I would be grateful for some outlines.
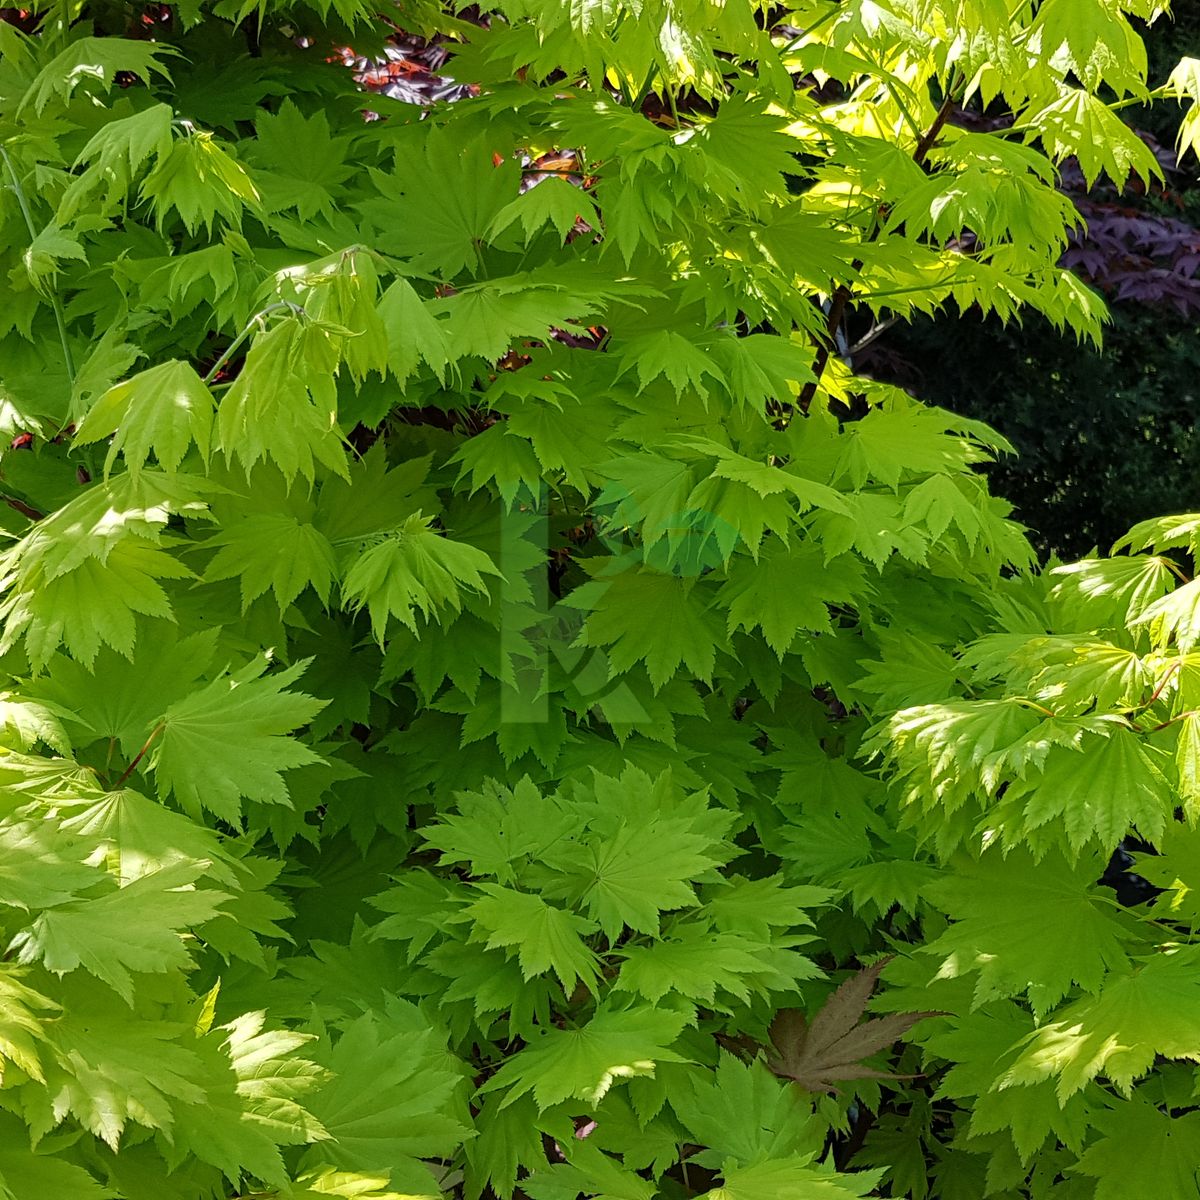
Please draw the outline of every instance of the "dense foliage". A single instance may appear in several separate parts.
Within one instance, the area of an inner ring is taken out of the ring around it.
[[[1158,170],[1113,106],[1146,95],[1141,45],[1127,17],[1154,15],[1153,0],[802,0],[792,5],[502,1],[487,17],[418,4],[392,14],[404,37],[436,46],[451,102],[422,106],[360,90],[342,60],[380,55],[390,28],[362,0],[306,5],[189,2],[140,14],[116,5],[57,6],[0,30],[5,303],[0,311],[4,513],[0,896],[7,953],[0,965],[0,1192],[7,1200],[391,1197],[416,1195],[823,1200],[873,1194],[947,1199],[1195,1196],[1200,967],[1191,938],[1197,847],[1196,594],[1170,556],[1194,538],[1194,519],[1138,530],[1130,554],[1031,577],[1031,548],[975,470],[1003,442],[986,427],[850,374],[829,343],[849,302],[904,316],[953,302],[1007,315],[1024,307],[1094,337],[1103,304],[1058,262],[1076,218],[1053,165],[1074,155],[1088,178]],[[1154,907],[1121,907],[1097,881],[1119,844],[1140,846]],[[948,118],[975,93],[1017,113],[1014,129],[973,133]],[[1196,99],[1200,64],[1191,63],[1167,89]]]
[[[1111,310],[1102,348],[1083,342],[1037,318],[1012,322],[953,310],[881,327],[850,314],[850,341],[876,333],[853,359],[856,370],[905,387],[924,399],[990,423],[1017,449],[986,469],[993,490],[1009,499],[1042,555],[1075,556],[1112,545],[1133,522],[1165,512],[1200,506],[1200,435],[1195,418],[1197,321],[1200,317],[1200,188],[1195,157],[1170,150],[1179,113],[1173,105],[1132,106],[1122,112],[1154,152],[1164,173],[1161,183],[1131,177],[1123,188],[1104,178],[1088,187],[1079,168],[1068,161],[1060,168],[1059,183],[1086,222],[1075,230],[1060,261],[1103,295]],[[1166,81],[1181,57],[1200,55],[1200,9],[1179,5],[1171,20],[1154,23],[1147,36],[1150,79]],[[1014,118],[996,103],[984,115],[977,104],[961,118],[987,129],[1005,128]]]

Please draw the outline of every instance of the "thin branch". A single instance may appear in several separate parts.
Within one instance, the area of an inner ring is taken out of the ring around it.
[[[832,296],[826,324],[828,340],[819,347],[813,363],[813,379],[806,384],[798,399],[798,406],[802,412],[806,412],[811,404],[830,356],[833,344],[852,296],[852,290],[847,284],[840,284]],[[913,160],[918,166],[923,168],[928,155],[950,115],[954,104],[951,95],[947,94],[929,127],[919,141],[913,153]],[[869,244],[877,239],[882,228],[877,222],[865,240]],[[860,271],[864,261],[856,258],[852,264],[852,272]]]
[[[64,311],[56,292],[52,288],[46,294],[54,314],[68,378],[74,388],[76,376],[74,363],[67,336]],[[31,241],[35,241],[38,234],[27,199],[12,161],[4,148],[0,146],[0,154],[11,180],[11,185],[18,201]]]
[[[234,339],[202,380],[206,384],[211,384],[221,370],[253,332],[256,325],[260,325],[266,316],[282,309],[290,309],[294,315],[300,315],[305,311],[299,306],[287,300],[272,303],[253,315],[245,327]]]
[[[165,730],[165,721],[159,721],[133,759],[117,781],[114,790],[120,790],[131,775],[158,736]]]
[[[872,326],[858,341],[847,349],[846,358],[852,358],[880,337],[901,320],[898,316],[893,316]]]

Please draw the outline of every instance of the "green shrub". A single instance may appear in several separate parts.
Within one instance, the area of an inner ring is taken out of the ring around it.
[[[1187,893],[1194,784],[1191,584],[1174,593],[1162,558],[1089,563],[1058,579],[1026,578],[1031,548],[975,470],[1002,441],[983,426],[848,374],[827,345],[849,300],[905,315],[953,301],[1007,314],[1022,305],[1091,337],[1102,305],[1056,263],[1074,214],[1053,186],[1053,161],[1075,153],[1088,173],[1155,169],[1101,95],[1142,96],[1140,45],[1124,17],[1155,6],[1079,0],[831,4],[503,3],[485,20],[427,3],[391,14],[399,27],[446,40],[449,76],[477,95],[426,110],[357,90],[338,47],[376,53],[392,27],[355,0],[328,7],[189,2],[169,10],[56,6],[0,31],[6,295],[0,320],[4,504],[0,892],[7,952],[0,966],[0,1182],[12,1200],[426,1195],[804,1200],[848,1195],[1114,1197],[1139,1169],[1156,1198],[1193,1195],[1192,1060],[1200,1051]],[[1169,903],[1145,915],[1108,906],[1092,882],[1131,826],[1157,844]],[[955,100],[1002,91],[1029,137],[967,134],[945,122]]]

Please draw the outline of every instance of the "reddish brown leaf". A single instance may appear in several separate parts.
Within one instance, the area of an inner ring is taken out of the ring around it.
[[[852,975],[832,994],[810,1022],[800,1010],[780,1010],[769,1029],[774,1052],[767,1061],[771,1071],[796,1082],[808,1092],[837,1094],[836,1082],[867,1078],[901,1078],[893,1074],[863,1065],[863,1060],[897,1042],[916,1022],[939,1014],[935,1012],[900,1013],[862,1021],[862,1017],[887,958]]]

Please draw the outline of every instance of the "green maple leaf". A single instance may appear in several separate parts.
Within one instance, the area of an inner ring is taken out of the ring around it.
[[[813,353],[812,348],[797,341],[761,334],[753,334],[748,336],[721,338],[710,347],[711,355],[726,376],[732,393],[748,408],[755,408],[771,400],[787,401],[802,386],[814,378],[812,369]]]
[[[367,1013],[352,1021],[329,1050],[314,1054],[333,1073],[306,1101],[306,1107],[331,1137],[308,1150],[302,1166],[325,1163],[344,1170],[386,1170],[398,1172],[415,1166],[418,1158],[444,1158],[454,1153],[466,1132],[450,1113],[450,1101],[462,1083],[432,1029],[414,1012],[396,1006],[391,1020]]]
[[[74,713],[53,702],[24,698],[5,692],[0,692],[0,737],[15,744],[18,749],[25,750],[42,743],[64,754],[70,754],[70,741],[64,726],[77,719]]]
[[[954,473],[989,456],[967,439],[948,435],[946,430],[954,424],[953,416],[936,409],[916,407],[910,404],[874,409],[865,417],[849,426],[843,447],[840,470],[857,489],[873,478],[895,488],[904,474]]]
[[[1063,1103],[1101,1073],[1127,1095],[1134,1081],[1148,1071],[1158,1055],[1195,1061],[1200,1057],[1200,968],[1195,947],[1182,947],[1135,964],[1130,971],[1111,975],[1099,995],[1079,999],[1055,1013],[1056,1020],[1037,1029],[1028,1039],[1020,1055],[999,1080],[1000,1087],[1026,1084],[1057,1077],[1057,1095]]]
[[[823,907],[831,901],[836,893],[825,888],[810,886],[787,887],[778,875],[751,880],[735,875],[724,874],[719,886],[704,889],[705,910],[719,930],[745,933],[761,943],[771,943],[777,930],[811,926],[813,922],[805,910],[810,907]]]
[[[475,1124],[477,1136],[467,1141],[464,1150],[466,1161],[464,1194],[474,1200],[478,1200],[485,1186],[490,1186],[498,1196],[511,1200],[519,1169],[524,1166],[532,1170],[546,1163],[541,1133],[537,1126],[538,1110],[532,1096],[527,1094],[513,1102],[505,1103],[506,1097],[491,1095],[482,1098]]]
[[[422,359],[441,378],[450,359],[449,334],[445,324],[433,315],[430,302],[423,300],[405,278],[399,278],[388,287],[379,301],[378,312],[383,324],[388,345],[388,368],[402,384],[415,373]]]
[[[711,679],[718,651],[724,641],[718,620],[707,606],[704,583],[647,569],[632,569],[609,578],[601,578],[576,588],[565,601],[571,607],[585,609],[588,613],[579,644],[607,647],[613,673],[624,673],[643,661],[657,691],[684,665],[704,680]]]
[[[172,608],[159,579],[189,579],[192,573],[164,550],[130,539],[113,547],[103,561],[90,557],[70,571],[50,579],[38,578],[41,573],[35,569],[14,587],[0,605],[0,614],[6,625],[1,643],[6,650],[23,634],[26,651],[34,664],[43,667],[61,644],[85,665],[91,664],[104,644],[127,656],[132,653],[136,634],[135,613],[172,619]]]
[[[692,922],[673,926],[666,937],[650,946],[638,946],[621,952],[624,960],[613,990],[632,992],[656,1004],[670,992],[703,1002],[708,1008],[722,1008],[729,1000],[716,1001],[719,991],[744,1003],[749,1002],[752,992],[760,994],[766,990],[761,984],[763,978],[773,975],[770,949],[738,933],[712,931],[706,925]],[[794,979],[818,977],[819,968],[801,958]]]
[[[306,325],[290,316],[253,341],[239,376],[219,404],[216,425],[216,443],[231,461],[239,461],[248,473],[258,461],[272,460],[290,482],[297,474],[312,482],[318,463],[343,477],[349,474],[337,421],[336,388],[332,376],[338,360],[334,334],[312,322]]]
[[[603,473],[608,480],[597,502],[602,511],[606,511],[612,525],[617,528],[626,525],[640,525],[643,546],[651,548],[663,537],[675,532],[691,507],[689,500],[698,480],[696,469],[686,462],[645,453],[612,459],[602,467]]]
[[[1026,1165],[1043,1148],[1049,1135],[1078,1153],[1084,1141],[1093,1110],[1084,1095],[1076,1094],[1062,1105],[1051,1080],[1043,1083],[989,1092],[972,1098],[971,1134],[980,1136],[995,1133],[1009,1136],[1022,1162]]]
[[[60,1149],[35,1152],[29,1146],[29,1131],[18,1118],[5,1114],[0,1119],[0,1192],[6,1200],[44,1200],[48,1197],[60,1197],[71,1200],[112,1200],[117,1194],[112,1188],[101,1183],[82,1166],[75,1162]]]
[[[721,1186],[703,1194],[702,1200],[846,1200],[851,1197],[865,1197],[875,1188],[883,1174],[883,1170],[859,1171],[852,1174],[836,1174],[831,1167],[820,1167],[812,1165],[815,1154],[810,1153],[786,1158],[770,1159],[743,1167],[727,1166],[722,1170],[723,1182]]]
[[[570,484],[586,493],[600,478],[595,464],[611,454],[611,446],[597,426],[597,403],[586,403],[563,394],[554,385],[538,381],[525,381],[526,391],[518,391],[519,400],[509,400],[498,384],[489,394],[495,404],[509,414],[505,426],[509,434],[528,439],[543,471],[562,470]]]
[[[893,555],[921,564],[927,561],[930,546],[927,535],[906,518],[900,498],[889,495],[864,492],[843,496],[844,512],[830,511],[820,513],[817,519],[818,535],[828,560],[853,549],[881,570]]]
[[[295,1054],[312,1036],[265,1028],[263,1013],[246,1013],[226,1025],[210,1030],[194,1044],[204,1069],[200,1077],[204,1092],[201,1102],[181,1107],[176,1113],[175,1144],[167,1161],[181,1162],[188,1150],[202,1161],[220,1169],[235,1185],[246,1173],[280,1188],[286,1187],[287,1173],[278,1147],[299,1145],[327,1138],[327,1132],[300,1101],[318,1086],[325,1074],[317,1064]]]
[[[1200,581],[1192,580],[1156,600],[1141,611],[1133,621],[1133,625],[1149,625],[1156,647],[1165,647],[1173,639],[1180,653],[1187,654],[1200,642]]]
[[[43,911],[10,943],[20,963],[39,961],[50,971],[62,976],[81,967],[110,985],[126,1002],[133,1002],[134,984],[131,972],[164,972],[189,966],[191,958],[180,934],[214,916],[225,896],[222,892],[194,889],[191,885],[202,872],[203,864],[186,863],[170,865],[101,895],[72,901]]]
[[[1192,1196],[1197,1189],[1200,1170],[1200,1113],[1175,1114],[1164,1112],[1147,1097],[1136,1094],[1130,1101],[1107,1100],[1104,1109],[1094,1115],[1093,1120],[1101,1135],[1086,1148],[1074,1170],[1096,1180],[1095,1200],[1123,1200],[1137,1189],[1165,1200]]]
[[[813,1150],[814,1127],[808,1107],[797,1102],[794,1090],[769,1072],[760,1059],[747,1064],[722,1050],[715,1072],[690,1071],[671,1098],[671,1105],[693,1141],[706,1148],[699,1158],[700,1164],[718,1169],[723,1162],[744,1164]]]
[[[599,228],[601,223],[595,199],[580,187],[563,178],[547,177],[500,210],[489,228],[489,236],[494,238],[515,223],[521,224],[527,245],[548,223],[557,231],[560,243],[564,241],[581,218],[594,229]]]
[[[488,780],[481,792],[459,794],[456,814],[443,814],[438,823],[421,830],[427,844],[441,851],[439,865],[466,863],[472,876],[493,876],[503,885],[515,882],[517,870],[531,860],[535,861],[557,841],[572,834],[576,828],[576,816],[556,797],[546,795],[526,776],[510,789]]]
[[[1072,155],[1077,157],[1088,186],[1103,172],[1120,188],[1124,187],[1131,172],[1147,181],[1161,177],[1161,168],[1148,147],[1100,98],[1082,88],[1060,85],[1059,96],[1028,119],[1052,159],[1059,161]]]
[[[306,588],[311,586],[323,605],[327,603],[337,574],[337,566],[333,548],[319,528],[285,513],[255,513],[228,525],[205,542],[205,546],[220,547],[204,571],[204,580],[209,581],[238,578],[244,613],[258,597],[271,590],[281,611],[287,609]]]
[[[792,645],[802,629],[815,632],[832,630],[828,605],[849,603],[866,589],[861,564],[845,555],[828,562],[815,546],[807,545],[793,549],[774,545],[754,562],[743,557],[733,560],[715,603],[728,609],[728,630],[761,628],[768,643],[781,659]]]
[[[62,1010],[61,1006],[22,982],[29,974],[27,969],[7,964],[0,976],[0,1058],[13,1063],[31,1079],[40,1084],[46,1082],[41,1055],[47,1035],[48,1016]]]
[[[1200,830],[1193,824],[1172,823],[1157,844],[1156,853],[1139,856],[1137,870],[1149,882],[1165,891],[1156,901],[1156,910],[1171,915],[1169,919],[1194,920],[1200,900]]]
[[[749,208],[766,208],[769,200],[785,198],[788,191],[785,177],[794,174],[796,169],[794,140],[783,130],[784,120],[767,111],[769,104],[764,99],[735,93],[724,99],[713,119],[703,120],[677,140],[687,152],[703,158],[702,174],[706,185],[721,194],[737,197]]]
[[[126,194],[133,178],[152,156],[160,160],[170,151],[172,110],[168,104],[154,104],[140,112],[107,122],[86,144],[73,163],[74,169],[89,162],[88,169],[70,183],[63,195],[55,218],[60,224],[69,221],[81,209],[98,184],[104,183],[108,186],[107,202],[114,202]]]
[[[103,647],[89,669],[62,654],[53,655],[46,674],[30,692],[54,705],[56,711],[70,707],[71,713],[66,721],[74,740],[81,746],[94,739],[115,738],[128,758],[132,759],[165,706],[185,695],[206,672],[216,648],[219,631],[212,629],[179,638],[176,626],[164,621],[143,626],[143,636],[136,641],[130,658]]]
[[[406,155],[403,167],[393,176],[374,174],[375,184],[385,199],[364,202],[361,209],[385,231],[378,241],[389,252],[410,260],[416,270],[434,272],[447,279],[478,266],[480,249],[500,213],[518,192],[518,169],[513,157],[506,158],[498,165],[493,162],[492,147],[476,142],[464,146],[460,137],[435,134],[424,138],[420,149]]]
[[[710,394],[706,379],[716,386],[724,386],[726,381],[721,369],[708,353],[684,334],[668,329],[640,335],[631,339],[622,347],[619,355],[623,371],[635,370],[641,387],[646,388],[661,375],[679,394],[693,389],[703,400]]]
[[[93,839],[105,847],[104,865],[123,885],[167,867],[179,864],[202,865],[207,875],[225,886],[231,886],[235,878],[228,865],[229,860],[219,837],[215,832],[128,788],[104,793],[92,802],[81,806],[64,819],[63,828],[84,838]]]
[[[1085,642],[1070,646],[1064,653],[1048,656],[1047,666],[1032,679],[1035,696],[1046,703],[1054,705],[1059,712],[1124,709],[1136,708],[1143,697],[1153,691],[1155,680],[1155,664],[1132,650],[1102,642]]]
[[[87,262],[87,256],[81,244],[73,234],[64,232],[52,223],[37,234],[21,256],[30,282],[40,291],[47,295],[56,287],[58,273],[64,261]]]
[[[526,980],[553,970],[568,996],[573,993],[577,979],[594,992],[598,975],[598,960],[582,939],[596,928],[590,921],[547,903],[538,896],[495,885],[480,885],[479,890],[485,894],[467,909],[466,913],[475,923],[477,940],[484,940],[488,949],[515,947],[522,974]]]
[[[260,199],[257,189],[241,164],[222,148],[211,133],[194,131],[175,141],[169,153],[162,157],[141,186],[140,196],[149,201],[161,229],[171,209],[177,212],[189,234],[196,234],[202,228],[210,232],[216,217],[221,216],[229,225],[238,226],[244,206],[258,207]]]
[[[352,139],[332,136],[327,116],[319,109],[306,117],[289,98],[285,98],[275,113],[255,110],[255,138],[250,157],[256,168],[255,179],[262,193],[264,206],[269,213],[295,208],[301,220],[308,221],[322,213],[331,214],[335,211],[334,195],[355,169],[345,163]]]
[[[128,470],[136,472],[145,464],[151,452],[162,467],[170,471],[178,469],[193,442],[206,461],[209,453],[215,403],[204,382],[189,364],[174,359],[151,368],[108,390],[93,404],[75,431],[75,441],[86,445],[114,434],[105,459],[105,472],[109,472],[120,453]]]
[[[168,1021],[137,1019],[115,1002],[98,1005],[93,998],[86,1009],[71,1009],[56,1023],[49,1040],[53,1061],[47,1071],[46,1083],[58,1112],[71,1114],[84,1128],[116,1150],[128,1123],[169,1132],[173,1127],[175,1105],[200,1103],[205,1093],[196,1081],[200,1071],[200,1058],[187,1046],[187,1025]]]
[[[432,530],[428,519],[418,512],[410,515],[399,528],[368,546],[349,566],[342,583],[342,598],[352,612],[367,608],[376,640],[382,644],[388,621],[392,616],[416,633],[418,611],[427,621],[445,607],[457,613],[462,608],[462,591],[485,592],[485,576],[501,574],[486,553],[476,547],[444,537]]]
[[[1071,623],[1068,627],[1091,630],[1124,625],[1132,621],[1164,594],[1170,592],[1176,580],[1167,561],[1161,557],[1123,556],[1103,560],[1089,559],[1051,569],[1050,574],[1056,581],[1050,595]]]
[[[168,78],[168,72],[162,61],[180,53],[177,48],[167,43],[104,37],[87,36],[76,39],[41,69],[19,102],[18,111],[28,106],[40,115],[53,98],[66,99],[81,82],[94,81],[104,90],[111,87],[118,72],[127,71],[148,80],[155,74]]]
[[[542,856],[543,864],[557,875],[540,881],[545,895],[566,897],[572,905],[582,904],[590,916],[598,922],[611,944],[626,925],[639,932],[658,935],[660,913],[696,903],[693,882],[725,859],[722,840],[727,823],[721,814],[708,811],[704,796],[694,797],[690,809],[658,811],[649,803],[655,795],[662,795],[661,783],[652,786],[648,777],[632,770],[622,776],[627,802],[602,808],[592,822],[591,837],[547,847]],[[597,796],[609,795],[617,781],[596,776]],[[643,802],[640,811],[635,811],[635,800]],[[709,816],[722,823],[715,828]]]
[[[210,811],[235,824],[239,819],[241,798],[269,804],[288,804],[290,795],[280,772],[324,761],[310,747],[288,734],[311,720],[327,703],[287,689],[305,671],[305,661],[268,677],[262,677],[268,663],[262,657],[229,676],[219,678],[170,705],[164,713],[149,761],[163,795],[174,794],[190,812]]]
[[[431,313],[445,317],[444,327],[454,357],[474,355],[493,361],[502,357],[517,338],[548,340],[553,328],[582,334],[586,320],[598,314],[605,299],[619,288],[600,291],[588,276],[564,272],[516,275],[474,284],[430,306]]]
[[[77,899],[79,895],[104,879],[104,874],[83,862],[88,855],[87,843],[58,835],[43,823],[8,818],[0,824],[0,905],[26,910],[51,909]]]
[[[1103,866],[1087,858],[1073,866],[1056,854],[1035,861],[1029,853],[1015,850],[1002,857],[993,850],[976,862],[961,862],[951,874],[925,888],[925,895],[954,919],[950,927],[928,946],[931,953],[945,956],[941,974],[951,976],[977,969],[976,1004],[1029,991],[1035,1014],[1042,1018],[1076,985],[1092,993],[1098,991],[1108,973],[1128,966],[1126,946],[1137,939],[1137,928],[1095,901],[1091,887]]]
[[[686,1020],[685,1015],[643,1007],[623,1011],[601,1010],[582,1028],[571,1030],[547,1030],[507,1062],[483,1086],[482,1093],[505,1089],[503,1106],[512,1104],[531,1091],[539,1109],[544,1110],[573,1097],[595,1107],[615,1083],[632,1077],[653,1075],[657,1063],[680,1063],[688,1060],[670,1048],[683,1030]]]
[[[855,690],[878,697],[879,707],[893,709],[909,704],[919,705],[956,697],[961,691],[960,679],[961,669],[959,661],[946,650],[923,639],[900,632],[884,631],[880,636],[880,660],[869,660],[862,663],[868,674],[854,682]]]
[[[914,487],[907,495],[904,505],[904,515],[907,520],[923,522],[934,540],[940,539],[953,524],[960,531],[968,547],[973,548],[984,533],[986,522],[981,509],[982,498],[978,493],[972,494],[972,486],[959,475],[934,474]]]
[[[323,482],[313,522],[334,546],[352,546],[375,535],[403,528],[424,503],[437,504],[436,491],[426,483],[431,463],[430,455],[408,459],[390,468],[384,443],[379,441],[351,467],[348,476],[327,479]]]
[[[288,1200],[377,1200],[406,1200],[413,1195],[425,1195],[429,1193],[413,1190],[395,1191],[393,1172],[376,1173],[357,1171],[340,1171],[328,1168],[301,1174],[284,1194]],[[423,1169],[417,1173],[418,1186],[427,1189],[436,1186],[430,1174]]]
[[[510,430],[506,423],[499,423],[464,441],[449,462],[460,466],[459,482],[470,475],[472,496],[491,481],[510,510],[520,494],[524,499],[534,500],[541,492],[543,468],[533,447],[529,441]]]
[[[1158,764],[1165,752],[1143,743],[1133,731],[1114,724],[1106,735],[1086,737],[1079,750],[1057,749],[1051,752],[1041,773],[1015,783],[1006,799],[1015,803],[1024,800],[1025,830],[1037,829],[1053,819],[1061,819],[1069,846],[1075,852],[1094,839],[1105,851],[1118,844],[1132,826],[1146,839],[1155,841],[1167,826],[1178,799]]]

